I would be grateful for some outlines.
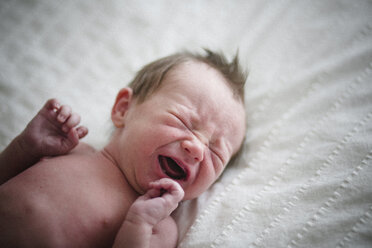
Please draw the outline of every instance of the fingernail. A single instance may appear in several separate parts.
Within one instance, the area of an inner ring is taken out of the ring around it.
[[[67,119],[66,118],[65,116],[60,114],[61,115],[58,115],[57,119],[59,120],[57,121],[63,122]]]
[[[59,103],[55,103],[53,107],[53,111],[56,112],[57,112],[60,107],[60,104]]]
[[[84,130],[81,129],[77,129],[78,135],[81,136],[84,134]]]

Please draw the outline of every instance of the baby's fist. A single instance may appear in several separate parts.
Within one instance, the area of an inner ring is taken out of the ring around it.
[[[128,212],[127,216],[127,220],[137,223],[147,223],[154,226],[159,222],[167,217],[177,208],[178,204],[184,197],[184,192],[181,186],[176,182],[170,179],[164,178],[151,183],[150,182],[148,191],[143,195],[138,198],[132,205]]]
[[[147,194],[152,198],[156,197],[160,197],[164,199],[165,201],[171,205],[175,205],[174,209],[172,211],[177,207],[178,203],[182,200],[184,196],[184,192],[182,188],[178,183],[173,180],[167,178],[163,178],[161,179],[150,183],[148,192],[145,194]]]

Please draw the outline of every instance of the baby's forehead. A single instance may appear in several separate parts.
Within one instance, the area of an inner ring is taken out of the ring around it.
[[[168,96],[173,97],[181,104],[177,104],[181,109],[181,113],[189,117],[201,129],[213,130],[219,137],[224,137],[235,136],[235,132],[245,126],[245,115],[244,104],[239,98],[235,96],[232,87],[224,76],[216,69],[205,63],[197,61],[186,61],[174,67],[163,80],[165,92]],[[245,135],[239,133],[239,141]]]
[[[220,70],[213,66],[205,62],[194,59],[190,59],[179,63],[174,66],[167,72],[165,74],[162,80],[161,84],[173,80],[164,80],[169,78],[183,82],[179,79],[190,77],[196,75],[199,77],[204,77],[207,79],[204,81],[213,81],[217,83],[216,81],[223,82],[227,87],[230,90],[229,93],[234,93],[233,89],[232,84],[223,74]],[[239,97],[234,95],[234,98],[241,100]],[[213,84],[209,86],[213,87]],[[200,87],[203,85],[199,85]],[[215,79],[218,78],[218,80]]]

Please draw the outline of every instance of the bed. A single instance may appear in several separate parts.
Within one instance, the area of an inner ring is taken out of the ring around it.
[[[90,134],[83,140],[99,149],[105,145],[111,132],[110,111],[117,91],[126,85],[141,66],[155,59],[180,50],[201,51],[203,47],[224,51],[230,58],[237,50],[244,67],[249,72],[245,96],[248,126],[243,153],[211,188],[196,200],[183,202],[174,215],[180,230],[179,248],[205,247],[372,247],[372,2],[364,0],[266,1],[225,1],[221,0],[201,1],[137,1],[133,0],[121,1],[52,1],[2,0],[0,6],[0,151],[4,148],[23,128],[47,99],[57,97],[82,115],[83,124],[89,126]]]

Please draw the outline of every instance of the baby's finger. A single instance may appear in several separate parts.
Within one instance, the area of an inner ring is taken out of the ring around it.
[[[59,107],[60,109],[60,104],[58,100],[54,98],[50,99],[45,103],[44,108],[46,108],[48,110],[58,111]]]
[[[166,191],[163,196],[166,200],[170,200],[174,201],[178,203],[179,202],[183,199],[184,195],[184,192],[182,188],[180,187],[176,189],[174,189],[174,188],[170,190],[165,189]]]
[[[182,190],[181,186],[176,182],[173,180],[167,178],[163,178],[161,179],[150,183],[150,185],[152,188],[156,188],[160,189],[161,188],[171,191],[178,190]]]
[[[160,194],[160,190],[156,189],[151,189],[150,187],[150,189],[146,191],[146,193],[138,197],[136,201],[146,201],[150,199],[152,199],[156,197],[158,197],[162,194]]]
[[[81,139],[87,135],[88,133],[88,128],[85,127],[85,126],[81,126],[76,129],[76,130],[79,137],[79,139]]]
[[[152,199],[150,198],[160,197],[161,195],[161,191],[158,189],[157,189],[152,188],[148,190],[144,196],[147,198],[145,199]]]
[[[67,105],[62,105],[58,111],[57,120],[61,123],[63,123],[70,117],[71,113],[71,107]]]
[[[156,189],[165,194],[161,197],[163,197],[167,200],[177,201],[178,202],[182,200],[184,196],[184,192],[181,186],[176,182],[170,179],[164,178],[163,179],[150,183],[150,187],[154,189]]]
[[[71,147],[75,147],[79,142],[79,137],[77,132],[76,129],[72,128],[72,130],[71,128],[67,134],[68,138],[69,139],[65,141],[68,142],[69,142],[69,146]]]
[[[74,113],[70,115],[64,124],[62,128],[63,131],[66,132],[67,132],[72,128],[76,126],[80,123],[80,115]]]

